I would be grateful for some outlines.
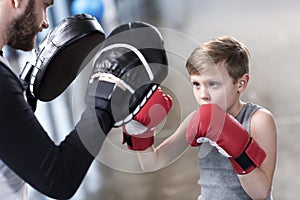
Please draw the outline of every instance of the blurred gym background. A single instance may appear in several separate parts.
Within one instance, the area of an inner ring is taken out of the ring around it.
[[[202,0],[56,0],[53,7],[49,9],[48,16],[52,27],[65,18],[76,13],[88,13],[94,15],[103,27],[105,34],[109,34],[111,30],[122,23],[139,20],[150,23],[158,27],[164,38],[169,57],[170,71],[167,79],[162,86],[172,95],[176,102],[165,125],[156,137],[156,145],[169,135],[179,124],[182,119],[197,106],[192,95],[188,77],[184,67],[185,60],[197,44],[204,42],[214,37],[225,35],[232,35],[247,45],[251,52],[250,84],[242,98],[246,101],[252,101],[265,107],[272,111],[276,119],[278,130],[278,158],[273,187],[273,195],[275,200],[291,200],[300,198],[300,176],[298,169],[300,162],[300,145],[297,144],[300,139],[299,131],[300,127],[300,71],[299,67],[300,49],[300,28],[299,24],[300,12],[300,2],[296,0],[288,0],[284,1],[272,0],[261,1],[215,0],[206,1]],[[114,200],[118,199],[157,200],[167,199],[178,200],[196,200],[201,188],[196,184],[199,177],[199,171],[197,165],[197,153],[195,148],[188,148],[181,154],[168,166],[155,172],[143,173],[139,170],[136,155],[121,145],[121,133],[119,129],[114,129],[102,149],[97,159],[93,164],[76,194],[72,198],[72,200]],[[78,119],[83,106],[84,90],[86,86],[90,68],[88,66],[61,96],[51,102],[39,102],[36,114],[45,128],[57,143],[63,139],[72,128]],[[6,48],[5,52],[15,69],[20,71],[31,54]],[[50,199],[30,188],[30,199],[39,200],[46,200]],[[51,28],[39,34],[38,40],[42,39]]]

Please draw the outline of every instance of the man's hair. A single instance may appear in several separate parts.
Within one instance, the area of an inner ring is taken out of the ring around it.
[[[233,79],[234,83],[236,83],[240,77],[249,72],[249,65],[250,55],[249,51],[246,46],[234,38],[229,36],[224,36],[215,38],[198,46],[192,53],[189,57],[186,63],[186,69],[190,75],[197,75],[202,71],[213,65],[221,64],[225,64],[226,67],[229,74]]]

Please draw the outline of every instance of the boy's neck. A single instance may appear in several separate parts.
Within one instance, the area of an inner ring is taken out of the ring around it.
[[[234,117],[235,117],[239,114],[242,109],[246,104],[245,102],[239,101],[238,101],[236,105],[234,105],[229,111],[228,109],[228,113]]]

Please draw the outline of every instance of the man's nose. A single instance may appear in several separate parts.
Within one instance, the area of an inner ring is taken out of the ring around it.
[[[49,22],[47,16],[45,16],[42,24],[43,29],[47,29],[49,26]]]

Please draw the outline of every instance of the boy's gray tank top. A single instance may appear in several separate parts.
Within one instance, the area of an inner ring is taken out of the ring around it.
[[[241,185],[237,175],[233,169],[231,164],[229,160],[224,156],[220,154],[216,148],[211,146],[209,143],[204,143],[199,146],[198,153],[199,164],[200,172],[200,178],[198,182],[201,187],[201,194],[198,198],[198,200],[252,200],[249,196],[243,189]],[[253,114],[261,107],[255,104],[251,103],[247,103],[236,117],[236,118],[245,128],[249,134],[250,130],[250,121]],[[271,192],[267,200],[272,200]]]

